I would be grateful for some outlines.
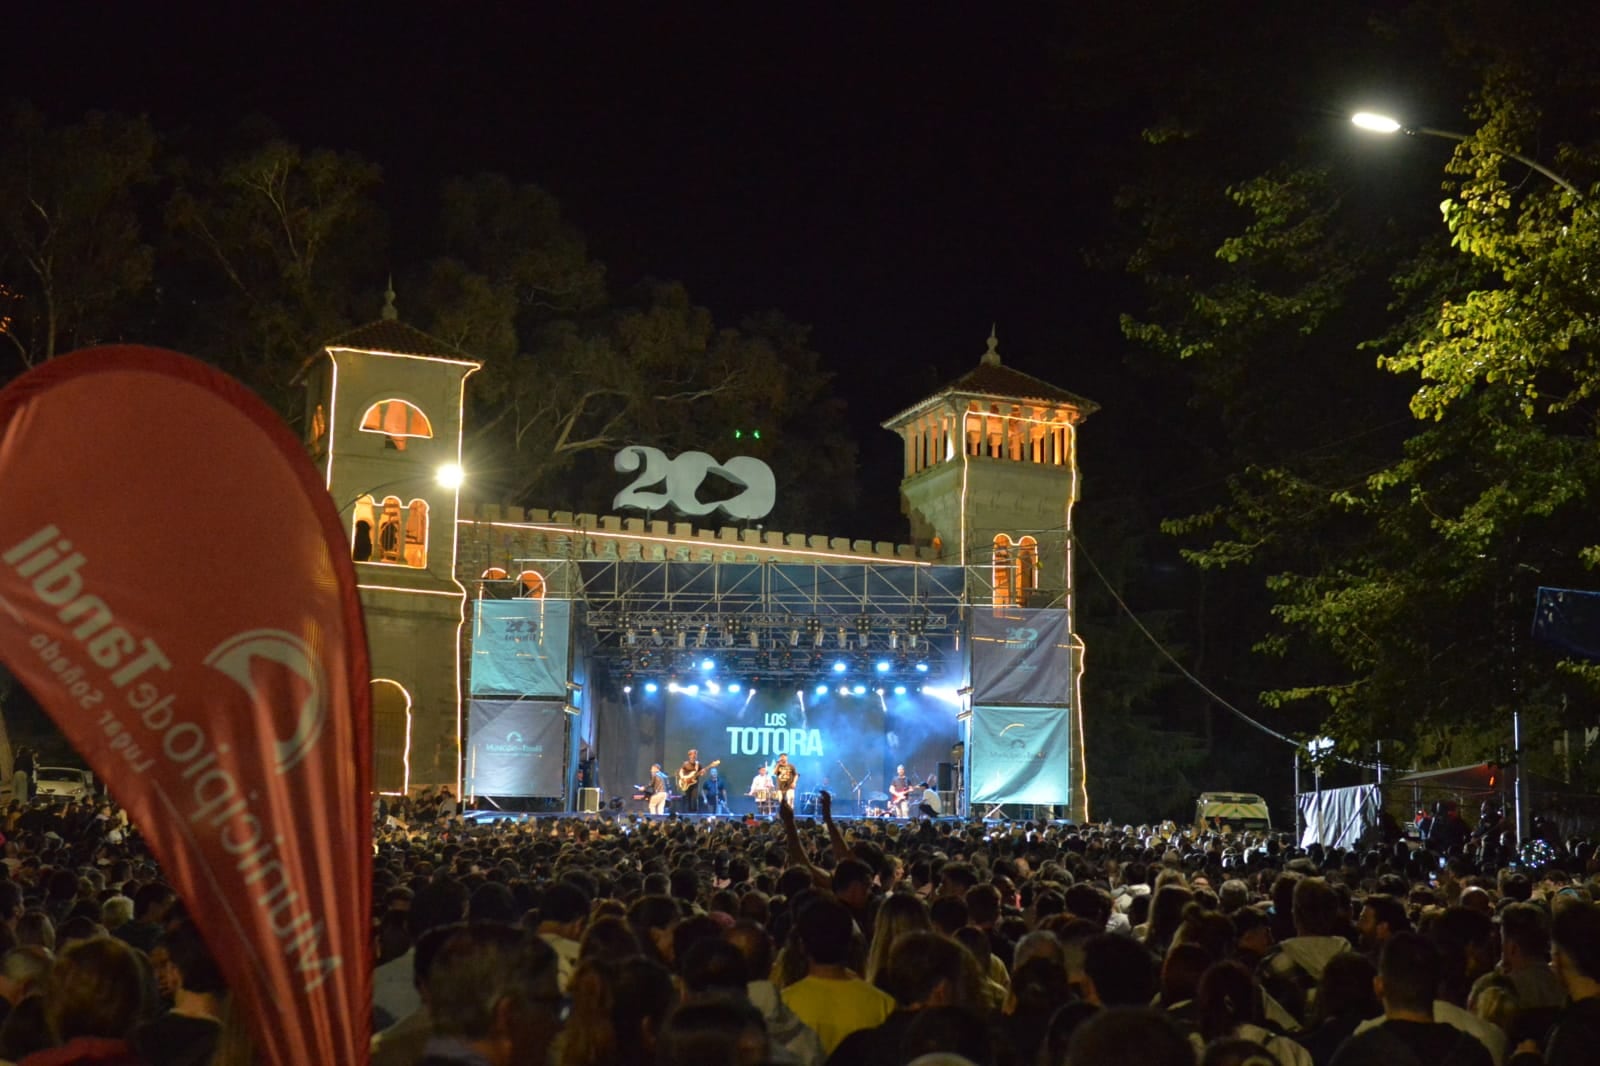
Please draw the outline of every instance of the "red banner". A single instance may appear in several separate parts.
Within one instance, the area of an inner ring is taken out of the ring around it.
[[[87,350],[54,360],[0,391],[0,658],[22,680],[131,815],[198,924],[253,1022],[263,1054],[272,1064],[366,1062],[370,1016],[370,720],[367,648],[353,568],[335,507],[298,439],[264,403],[232,379],[188,357],[155,349],[118,346]]]

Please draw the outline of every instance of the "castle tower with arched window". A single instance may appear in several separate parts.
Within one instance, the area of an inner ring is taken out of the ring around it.
[[[466,591],[455,576],[465,380],[480,364],[445,343],[397,321],[391,291],[381,319],[326,342],[305,371],[307,442],[344,521],[365,612],[373,680],[375,783],[381,792],[401,792],[420,785],[459,784],[460,639]]]
[[[932,546],[940,559],[963,566],[968,685],[963,689],[968,787],[973,813],[1014,802],[1056,804],[1077,820],[1087,816],[1079,679],[1084,658],[1073,620],[1072,511],[1078,497],[1077,430],[1097,404],[1002,363],[993,331],[977,368],[883,424],[902,438],[905,460],[901,497],[915,543]],[[1023,749],[1052,765],[1050,774],[1021,768],[1014,755]],[[1030,728],[1049,735],[1049,741],[1022,740]],[[1010,749],[995,755],[995,736],[1005,737]]]
[[[902,438],[906,460],[900,498],[915,543],[932,545],[941,559],[968,567],[967,598],[970,604],[1067,607],[1072,585],[1070,534],[1072,510],[1078,496],[1077,428],[1098,406],[1091,401],[1002,364],[993,332],[978,367],[883,424]]]

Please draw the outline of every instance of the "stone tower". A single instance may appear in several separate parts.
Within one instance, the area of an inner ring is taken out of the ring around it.
[[[307,441],[346,527],[365,615],[372,666],[375,784],[380,792],[397,793],[425,785],[449,784],[459,792],[460,635],[467,592],[455,577],[465,380],[481,365],[444,343],[398,321],[390,291],[382,318],[325,343],[305,373]]]
[[[1093,402],[1002,364],[993,331],[979,365],[947,387],[883,423],[903,439],[906,463],[900,494],[915,544],[932,544],[943,562],[967,567],[967,603],[1069,608],[1072,579],[1069,530],[1078,488],[1076,427],[1098,407]]]

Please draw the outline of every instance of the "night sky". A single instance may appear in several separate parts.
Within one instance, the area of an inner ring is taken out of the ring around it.
[[[352,149],[381,163],[396,258],[426,240],[442,178],[493,169],[552,190],[620,285],[647,276],[678,280],[723,323],[771,307],[813,327],[814,344],[837,374],[861,457],[861,513],[840,535],[903,539],[896,497],[901,451],[877,423],[974,365],[994,322],[1005,361],[1102,403],[1084,438],[1087,483],[1094,489],[1096,456],[1160,438],[1161,426],[1125,370],[1117,317],[1131,297],[1115,274],[1086,265],[1108,236],[1114,195],[1146,121],[1185,71],[1175,45],[1219,63],[1260,63],[1266,86],[1284,59],[1247,35],[1257,4],[1220,4],[1215,18],[1170,4],[862,5],[772,9],[764,5],[518,5],[275,5],[251,15],[228,5],[181,5],[158,17],[149,5],[47,5],[9,17],[5,91],[68,121],[91,107],[143,114],[190,145],[228,136],[242,118],[265,115],[302,146]],[[1280,83],[1263,95],[1276,125],[1328,124],[1344,105],[1309,83],[1286,95]],[[1355,8],[1270,29],[1328,35],[1330,18],[1346,31],[1363,18]],[[1183,10],[1199,29],[1173,31],[1167,13]]]

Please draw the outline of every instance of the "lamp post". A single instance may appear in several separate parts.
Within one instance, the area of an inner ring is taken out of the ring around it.
[[[444,463],[435,469],[434,480],[438,486],[451,490],[459,489],[465,481],[465,471],[459,463]],[[376,494],[393,487],[414,482],[419,479],[414,475],[393,480],[363,489],[353,497],[341,504],[337,509],[340,515],[364,497],[370,496],[376,499]]]
[[[1430,136],[1457,142],[1469,140],[1468,134],[1426,126],[1408,126],[1393,117],[1373,112],[1357,112],[1351,116],[1352,124],[1367,132],[1389,135],[1399,132],[1411,136]],[[1522,761],[1520,707],[1520,686],[1514,679],[1512,687],[1513,758],[1516,766],[1514,785],[1514,815],[1519,843],[1526,838],[1528,830],[1524,798],[1524,766]],[[1585,197],[1575,184],[1550,168],[1527,156],[1496,145],[1489,145],[1488,150],[1530,168],[1572,195],[1575,201],[1584,202]],[[1519,569],[1534,569],[1524,564],[1519,564]]]
[[[1465,142],[1471,135],[1464,133],[1423,126],[1408,126],[1389,116],[1371,112],[1359,112],[1351,116],[1352,123],[1362,130],[1385,135],[1403,133],[1408,136],[1430,136],[1457,142]],[[1539,173],[1580,200],[1584,199],[1583,193],[1571,182],[1546,166],[1527,156],[1498,146],[1489,146],[1490,151],[1515,161]]]

